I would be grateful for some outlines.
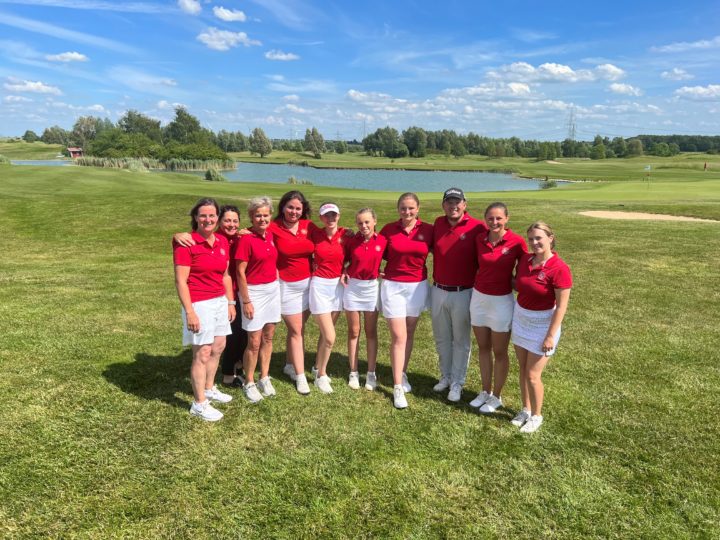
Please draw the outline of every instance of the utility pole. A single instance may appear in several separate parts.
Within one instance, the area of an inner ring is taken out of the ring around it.
[[[570,110],[567,126],[567,138],[575,142],[576,136],[576,126],[575,113],[575,109],[573,106]]]

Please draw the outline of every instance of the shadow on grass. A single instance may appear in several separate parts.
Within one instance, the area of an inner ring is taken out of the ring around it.
[[[117,363],[109,365],[103,372],[105,379],[125,392],[147,400],[158,400],[168,404],[185,409],[190,405],[190,401],[181,399],[176,396],[177,392],[192,393],[190,382],[190,369],[192,354],[189,348],[174,356],[152,355],[144,353],[136,353],[134,363]]]

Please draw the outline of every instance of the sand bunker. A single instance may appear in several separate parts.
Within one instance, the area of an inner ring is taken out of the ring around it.
[[[690,217],[661,214],[644,213],[636,212],[610,211],[586,211],[578,213],[585,216],[609,219],[632,220],[648,220],[671,221],[697,222],[720,223],[720,221]]]
[[[565,163],[560,162],[553,160],[546,160],[545,162],[549,164],[551,164],[564,165]]]

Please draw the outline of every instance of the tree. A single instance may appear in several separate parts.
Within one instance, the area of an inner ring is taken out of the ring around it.
[[[32,143],[37,141],[41,139],[40,138],[35,132],[31,130],[27,130],[22,137],[22,138],[25,142]]]
[[[155,120],[135,110],[128,110],[118,121],[118,127],[125,133],[143,134],[153,141],[157,142],[161,142],[162,138],[162,132],[159,120]]]
[[[377,131],[373,133],[368,135],[362,140],[362,144],[365,151],[366,151],[367,155],[374,156],[382,151],[382,147],[380,138],[377,129]]]
[[[92,141],[102,132],[114,128],[112,122],[107,119],[104,120],[98,117],[88,116],[81,116],[76,121],[70,135],[70,141],[74,144],[85,149],[91,141]]]
[[[594,160],[605,159],[606,155],[605,154],[605,146],[602,142],[599,144],[594,144],[590,151],[590,158]]]
[[[335,141],[334,148],[335,146],[335,152],[339,154],[343,154],[347,152],[348,150],[348,146],[346,142],[344,141]]]
[[[627,143],[623,137],[617,137],[612,140],[611,147],[617,157],[626,157],[628,150]]]
[[[422,128],[413,126],[402,132],[402,140],[407,147],[410,156],[415,157],[423,157],[426,155],[427,147],[427,132]]]
[[[42,142],[49,144],[59,144],[65,146],[67,146],[69,139],[69,135],[67,131],[60,127],[56,125],[45,129],[41,137]]]
[[[176,141],[182,144],[187,144],[200,141],[203,137],[203,130],[198,119],[192,115],[188,113],[184,107],[178,106],[175,110],[175,118],[165,128],[164,137],[166,141]]]
[[[643,144],[641,140],[636,138],[632,138],[627,143],[627,156],[631,157],[632,156],[643,156]]]
[[[249,138],[249,148],[251,153],[259,154],[261,158],[264,157],[272,152],[272,144],[261,128],[257,127],[253,129],[253,131]]]
[[[316,159],[321,159],[321,154],[325,149],[324,138],[314,126],[312,129],[306,129],[306,132],[304,142],[304,150],[307,151],[312,152]]]
[[[455,138],[451,144],[451,153],[453,156],[458,158],[464,156],[467,152],[465,146],[460,138]]]

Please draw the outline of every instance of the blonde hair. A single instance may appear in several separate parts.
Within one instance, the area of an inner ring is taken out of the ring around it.
[[[377,221],[377,218],[376,213],[373,208],[369,207],[365,207],[357,211],[356,215],[356,219],[359,215],[366,213],[370,213],[374,220]]]
[[[267,207],[270,213],[274,212],[273,211],[272,200],[269,196],[261,196],[257,197],[253,197],[248,203],[248,213],[252,218],[252,214],[259,208]]]
[[[555,235],[552,228],[546,223],[542,221],[535,221],[527,230],[527,234],[529,234],[531,230],[536,229],[544,231],[551,239],[551,249],[555,249]]]

